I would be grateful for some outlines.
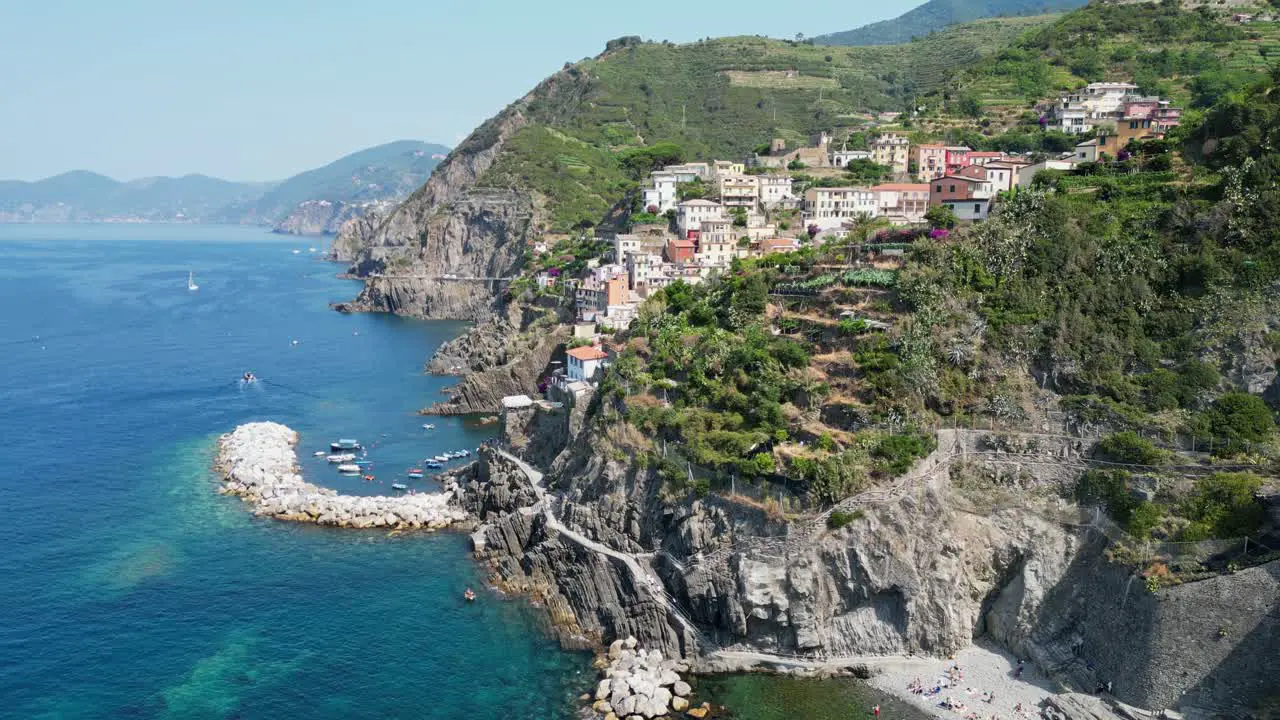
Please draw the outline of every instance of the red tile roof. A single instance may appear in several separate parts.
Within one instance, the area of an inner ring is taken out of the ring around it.
[[[911,191],[926,192],[930,189],[928,183],[921,183],[917,184],[909,183],[887,183],[874,186],[869,190],[874,191]]]
[[[582,361],[596,360],[607,358],[607,354],[596,347],[592,346],[584,346],[582,347],[572,348],[566,351],[566,354]]]

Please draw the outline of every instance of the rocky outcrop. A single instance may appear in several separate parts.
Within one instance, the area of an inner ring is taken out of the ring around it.
[[[476,325],[465,334],[441,347],[426,366],[428,371],[437,374],[467,373],[460,383],[451,390],[451,397],[424,410],[426,414],[450,415],[499,412],[502,397],[536,393],[539,378],[547,374],[553,359],[564,361],[559,347],[570,337],[559,307],[524,306],[512,303],[505,306],[502,312]]]
[[[331,489],[319,487],[306,482],[299,473],[294,449],[298,433],[283,425],[269,422],[245,423],[219,439],[215,467],[222,476],[222,493],[236,495],[255,507],[255,515],[273,517],[277,519],[341,527],[362,528],[438,529],[469,520],[466,513],[450,503],[450,494],[426,493],[388,497],[343,496]]]
[[[483,278],[504,278],[516,274],[523,260],[526,238],[533,220],[533,200],[526,192],[476,187],[477,182],[499,156],[508,138],[526,123],[522,110],[527,98],[516,103],[482,125],[437,167],[427,183],[392,211],[377,217],[377,223],[352,223],[344,226],[334,245],[334,257],[352,257],[351,273],[364,277],[375,275],[388,276],[367,284],[365,289],[350,305],[350,309],[393,312],[431,318],[477,319],[484,316],[503,285],[500,281],[445,281],[443,275]]]
[[[338,233],[346,224],[380,211],[384,213],[394,206],[394,201],[384,201],[365,203],[336,202],[327,200],[310,200],[301,203],[272,229],[273,233],[296,235],[333,235]],[[329,256],[334,257],[333,249]]]
[[[638,642],[634,636],[612,642],[606,656],[597,661],[601,678],[597,685],[591,709],[605,718],[624,718],[639,717],[647,719],[677,716],[690,707],[691,686],[682,680],[679,673],[688,671],[688,665],[681,661],[664,658],[660,652],[637,648]]]
[[[461,498],[485,498],[484,558],[504,584],[543,597],[560,625],[603,640],[634,635],[670,657],[688,657],[695,667],[716,668],[716,647],[780,657],[838,658],[915,653],[946,656],[985,634],[1080,691],[1111,682],[1115,697],[1134,705],[1157,708],[1178,705],[1235,712],[1265,697],[1270,680],[1258,658],[1280,654],[1275,612],[1280,605],[1280,562],[1151,592],[1131,567],[1109,560],[1107,537],[1091,528],[1090,515],[1060,499],[1064,478],[1077,474],[1088,443],[1040,438],[1012,452],[983,449],[1009,446],[1007,437],[971,431],[944,431],[937,451],[895,489],[875,491],[844,509],[856,512],[851,523],[833,531],[821,519],[788,522],[764,509],[717,496],[670,495],[655,470],[636,463],[608,439],[628,432],[595,422],[580,434],[564,432],[569,423],[519,414],[517,437],[550,444],[526,457],[555,456],[545,480],[549,498],[493,490],[520,483],[518,468],[498,464],[462,483]],[[662,580],[660,592],[633,581],[624,568],[558,533],[530,502],[551,510],[559,525],[645,564]],[[682,628],[685,618],[697,626],[695,644]],[[663,597],[676,607],[664,613]]]
[[[328,252],[328,260],[352,264],[360,252],[367,246],[377,229],[395,207],[396,203],[375,203],[359,214],[344,221],[339,228]]]

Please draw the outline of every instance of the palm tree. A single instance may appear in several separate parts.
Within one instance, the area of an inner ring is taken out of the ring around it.
[[[848,253],[846,264],[852,265],[855,250],[859,249],[871,233],[889,226],[889,221],[883,217],[874,217],[867,213],[858,213],[849,223],[849,230],[846,236],[846,242]]]

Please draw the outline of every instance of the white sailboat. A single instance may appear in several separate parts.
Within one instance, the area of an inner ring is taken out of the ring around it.
[[[189,273],[187,288],[190,291],[197,291],[200,287],[194,283],[193,274],[194,273],[190,272]]]

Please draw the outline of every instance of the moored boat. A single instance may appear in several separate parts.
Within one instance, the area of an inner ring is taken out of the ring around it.
[[[443,455],[435,455],[432,459],[438,462],[443,463],[447,462],[451,459],[447,456]]]
[[[425,463],[425,466],[429,468],[436,469],[443,467],[442,463],[432,460]]]
[[[393,483],[391,486],[393,490],[407,490],[407,485],[400,483]]]
[[[339,439],[338,441],[331,443],[330,447],[334,451],[350,451],[360,449],[361,445],[356,439]]]
[[[331,463],[344,463],[352,461],[355,459],[354,453],[339,453],[326,456],[327,461]]]
[[[418,479],[416,478],[421,478],[424,476],[424,472],[419,468],[412,468],[407,472],[408,477]]]
[[[342,464],[337,467],[338,472],[345,474],[359,474],[361,471],[360,466],[353,464]]]

